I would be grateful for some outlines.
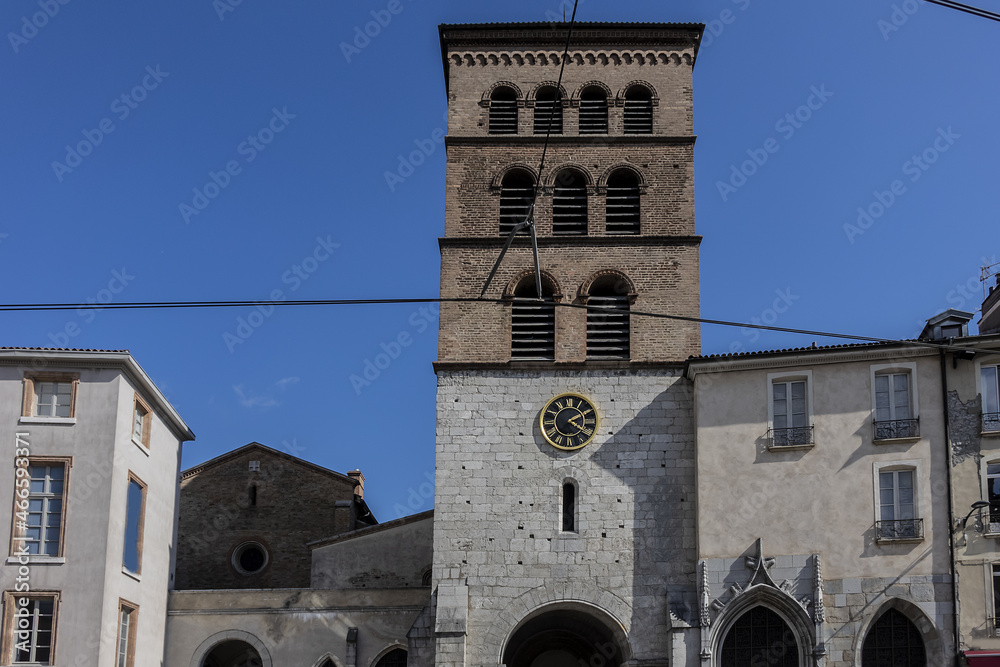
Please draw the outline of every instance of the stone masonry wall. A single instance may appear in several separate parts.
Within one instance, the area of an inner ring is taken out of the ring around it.
[[[693,426],[690,392],[679,366],[656,370],[500,372],[474,371],[438,372],[438,416],[434,538],[434,585],[437,590],[461,591],[468,583],[468,620],[457,609],[448,611],[453,633],[438,642],[437,665],[494,665],[506,635],[532,608],[569,598],[594,604],[616,617],[628,631],[634,660],[666,662],[671,650],[670,615],[697,622],[695,583],[695,483]],[[601,414],[597,439],[580,451],[562,452],[543,443],[538,426],[539,413],[549,399],[567,391],[588,396]],[[563,483],[570,478],[578,484],[578,531],[561,532],[560,496]],[[445,654],[442,641],[457,649]],[[442,611],[439,597],[438,620],[441,627]]]

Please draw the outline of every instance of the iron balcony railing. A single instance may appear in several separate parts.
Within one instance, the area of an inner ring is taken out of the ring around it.
[[[983,413],[982,418],[982,432],[986,433],[989,432],[996,432],[1000,431],[1000,413]]]
[[[919,437],[919,419],[901,419],[899,420],[874,421],[874,441],[886,440],[912,438]]]
[[[992,637],[1000,637],[1000,618],[996,617],[987,618],[987,629]]]
[[[770,428],[767,435],[770,447],[778,448],[787,447],[796,447],[814,444],[813,431],[813,426],[782,428]]]
[[[876,522],[876,540],[881,541],[904,540],[914,540],[923,539],[923,520],[919,518],[914,519],[884,520]]]

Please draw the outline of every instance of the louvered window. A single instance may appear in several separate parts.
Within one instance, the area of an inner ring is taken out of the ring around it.
[[[489,111],[489,134],[516,134],[518,130],[518,111],[516,94],[511,88],[499,88],[492,93]]]
[[[587,187],[585,178],[579,172],[572,170],[564,170],[557,176],[553,194],[553,235],[587,235]]]
[[[652,103],[652,96],[649,90],[643,86],[632,86],[626,93],[624,111],[624,134],[651,134],[653,130],[652,125],[653,108]]]
[[[524,279],[515,291],[515,300],[512,306],[512,315],[511,358],[515,360],[554,360],[555,324],[555,308],[550,289],[543,285],[543,299],[538,301],[535,279],[533,275]]]
[[[584,90],[580,98],[579,128],[580,134],[608,134],[608,105],[606,93],[600,87],[591,87]]]
[[[507,236],[515,225],[525,220],[529,212],[534,193],[534,178],[526,172],[518,170],[513,170],[504,176],[501,184],[499,232],[501,236]],[[529,233],[525,229],[522,233]]]
[[[606,199],[606,221],[608,234],[640,234],[640,192],[638,178],[631,172],[627,170],[620,170],[613,173],[608,181]]]
[[[556,134],[563,134],[563,118],[561,97],[557,88],[553,87],[546,87],[539,91],[536,98],[534,117],[534,133],[543,135],[547,133]]]
[[[610,280],[596,285],[590,290],[587,311],[587,359],[630,359],[630,331],[629,298],[624,289],[616,288],[622,286],[623,282]]]

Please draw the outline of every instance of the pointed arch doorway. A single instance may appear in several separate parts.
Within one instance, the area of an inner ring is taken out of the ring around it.
[[[575,608],[560,608],[547,611],[524,620],[508,639],[502,655],[502,662],[507,667],[618,667],[628,660],[627,642],[623,642],[624,633],[620,628],[614,629],[590,612]]]

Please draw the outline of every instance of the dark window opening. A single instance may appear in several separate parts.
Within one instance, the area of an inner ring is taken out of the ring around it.
[[[534,199],[535,185],[533,177],[529,173],[518,170],[514,170],[505,175],[502,181],[500,197],[500,213],[499,232],[501,236],[509,235],[514,226],[526,220],[532,203]],[[529,232],[525,229],[521,233],[525,234]]]
[[[563,486],[562,521],[562,530],[565,532],[571,532],[575,531],[575,525],[576,487],[570,482],[566,482]]]
[[[753,608],[740,617],[728,632],[723,643],[721,653],[721,667],[739,667],[755,665],[767,665],[773,667],[798,667],[798,647],[796,639],[788,625],[776,613],[765,607],[759,606]]]
[[[257,502],[257,488],[256,484],[252,484],[249,489],[248,495],[249,497],[249,502],[250,506],[256,506]]]
[[[652,96],[649,90],[643,86],[636,86],[629,88],[625,95],[624,118],[624,134],[651,134],[653,130],[653,113]]]
[[[375,667],[406,667],[407,661],[407,652],[402,649],[394,649],[384,656],[377,662]]]
[[[432,575],[433,573],[431,569],[429,569],[423,573],[421,580],[421,585],[427,587],[432,586]]]
[[[246,549],[240,554],[239,561],[242,568],[248,572],[255,572],[261,569],[265,562],[265,557],[263,551],[255,547],[251,547]]]
[[[587,307],[587,359],[621,359],[628,360],[630,356],[630,304],[627,283],[623,280],[613,278],[597,282],[590,290]]]
[[[613,173],[608,181],[606,200],[606,218],[608,234],[638,234],[640,230],[640,192],[639,181],[635,174],[627,170],[620,170]]]
[[[925,667],[926,663],[925,647],[920,632],[908,618],[896,609],[890,609],[877,620],[869,630],[865,639],[862,650],[862,667],[879,667],[883,665],[891,665],[895,667]]]
[[[564,170],[557,176],[553,194],[553,235],[586,235],[588,214],[587,205],[587,184],[583,175],[574,170]]]
[[[608,104],[606,92],[598,87],[594,86],[586,89],[581,93],[579,118],[580,134],[608,134]]]
[[[503,87],[494,91],[491,97],[489,111],[489,134],[516,134],[518,130],[518,119],[517,96],[513,89]]]
[[[551,288],[543,283],[543,300],[537,301],[537,291],[534,274],[521,281],[514,293],[515,299],[526,299],[522,301],[515,300],[512,307],[511,358],[515,360],[554,360],[555,324],[555,308]]]
[[[539,91],[536,98],[534,117],[534,134],[540,134],[563,134],[563,110],[560,91],[554,87],[546,87]]]

